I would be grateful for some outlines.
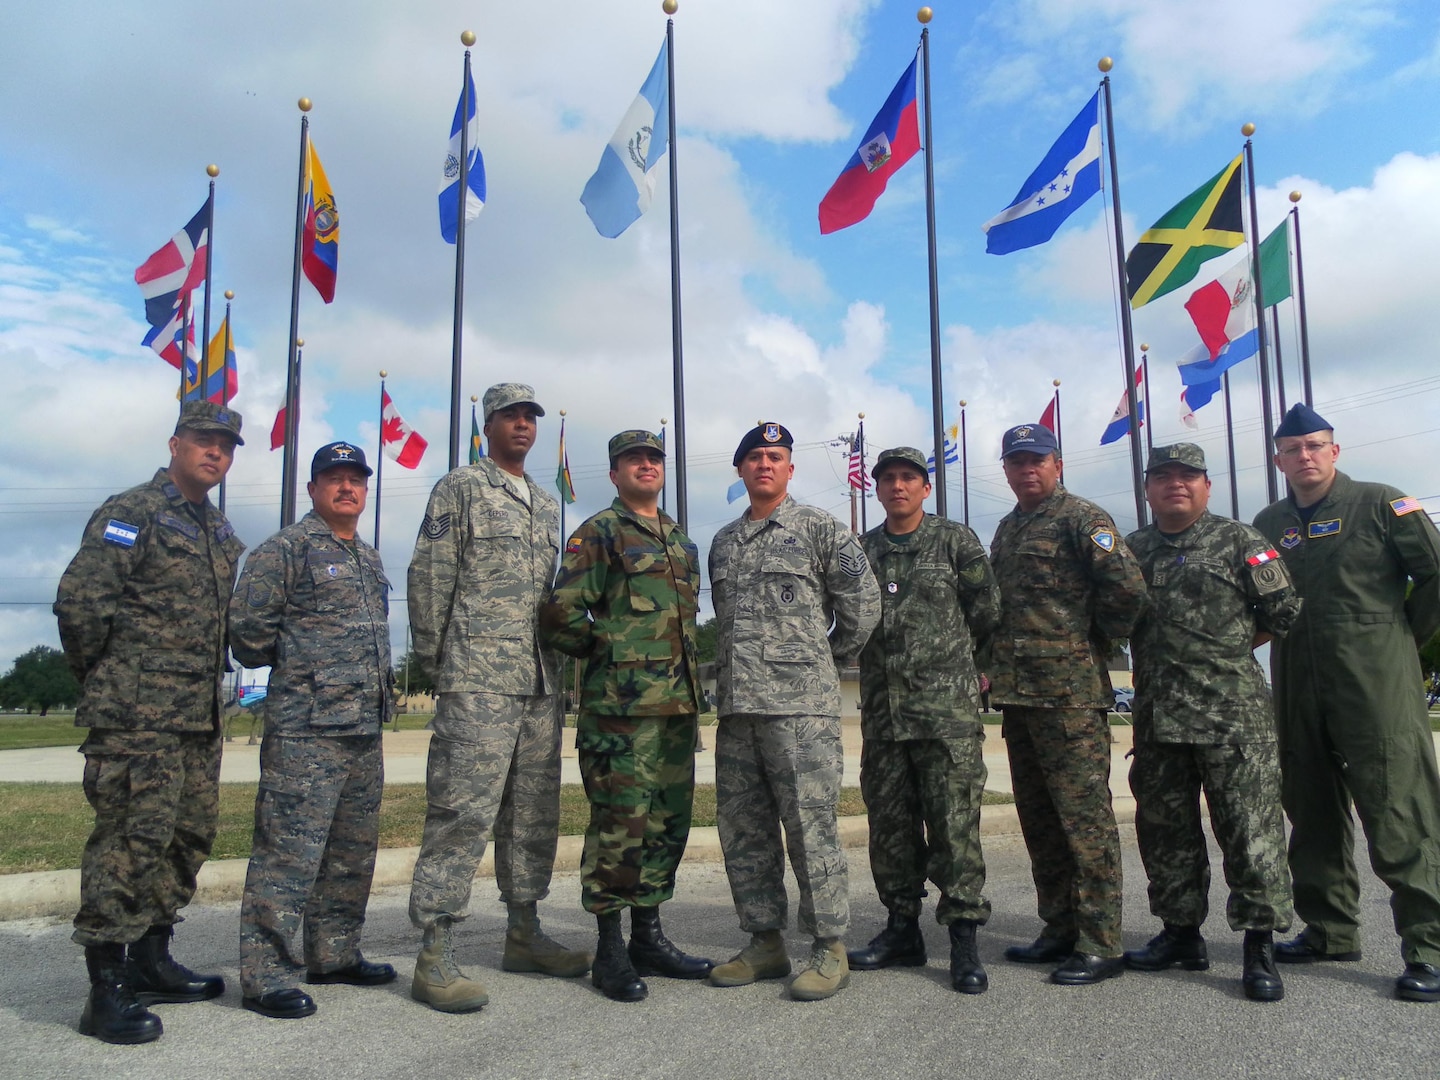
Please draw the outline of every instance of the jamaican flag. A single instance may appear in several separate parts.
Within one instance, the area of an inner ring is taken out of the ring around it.
[[[1244,243],[1240,174],[1243,156],[1238,156],[1214,177],[1169,210],[1141,237],[1126,259],[1127,289],[1132,308],[1138,308],[1192,280],[1203,263]]]

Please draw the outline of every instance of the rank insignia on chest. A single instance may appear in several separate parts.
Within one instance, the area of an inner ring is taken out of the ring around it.
[[[1301,542],[1300,530],[1296,527],[1291,526],[1285,529],[1282,534],[1280,542],[1281,547],[1288,549],[1292,549],[1298,546]]]
[[[1103,530],[1092,533],[1090,538],[1098,547],[1107,552],[1113,551],[1115,544],[1115,537],[1113,533]]]
[[[329,575],[332,579],[338,575],[338,569],[333,563],[327,567],[328,577]]]
[[[1341,534],[1342,518],[1325,521],[1311,522],[1308,528],[1308,537],[1313,539]]]

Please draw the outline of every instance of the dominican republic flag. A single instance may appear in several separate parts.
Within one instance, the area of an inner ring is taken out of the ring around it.
[[[867,130],[861,144],[819,204],[819,225],[821,234],[828,234],[855,224],[867,217],[886,188],[889,178],[920,150],[920,142],[917,113],[916,82],[917,58],[906,70]]]
[[[386,455],[402,466],[411,469],[417,468],[428,445],[427,440],[414,430],[400,417],[387,391],[382,391],[382,424],[381,433],[382,447]]]
[[[467,192],[465,218],[467,224],[478,216],[483,207],[486,195],[484,164],[478,145],[479,128],[473,79],[466,71],[467,84],[457,105],[450,135],[450,141],[443,165],[439,193],[439,214],[441,234],[446,243],[455,244],[457,240],[460,194],[462,114],[468,115],[465,134],[467,165]]]
[[[616,238],[649,209],[654,192],[659,163],[669,146],[668,42],[663,42],[656,60],[642,86],[602,153],[599,165],[583,190],[580,200],[598,232],[608,238]]]
[[[1129,405],[1129,396],[1127,392],[1121,398],[1100,440],[1102,446],[1118,440],[1130,432]],[[1136,367],[1134,388],[1137,402],[1137,416],[1142,428],[1145,420],[1145,404],[1142,391],[1143,368]]]
[[[185,304],[183,300],[168,314],[165,322],[161,325],[151,327],[142,340],[142,345],[151,348],[163,359],[178,370],[184,362],[186,367],[187,383],[193,381],[198,370],[199,356],[195,338],[193,318],[187,321],[184,316]]]
[[[211,198],[206,201],[188,224],[135,270],[134,279],[144,298],[147,322],[153,327],[166,327],[181,307],[181,297],[203,283],[206,275],[208,252],[208,230],[212,212]]]
[[[987,236],[986,252],[999,255],[1044,243],[1051,238],[1063,222],[1100,189],[1099,90],[1062,134],[1036,169],[1026,180],[1010,205],[981,227]]]

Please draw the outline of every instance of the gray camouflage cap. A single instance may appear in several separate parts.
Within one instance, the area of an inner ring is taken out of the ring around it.
[[[664,455],[665,447],[660,438],[651,432],[640,429],[631,429],[619,433],[611,438],[608,445],[608,456],[612,465],[619,456],[629,450],[641,448],[652,449]]]
[[[903,446],[882,451],[871,471],[872,477],[878,479],[882,468],[891,462],[903,462],[915,466],[922,476],[928,476],[928,465],[926,456],[920,450],[913,447]]]
[[[487,424],[495,412],[518,404],[528,404],[534,407],[537,416],[545,416],[545,411],[536,400],[534,388],[528,385],[514,382],[497,384],[489,388],[484,394],[483,405],[484,420]]]
[[[1198,445],[1191,443],[1177,443],[1167,446],[1156,446],[1151,449],[1146,469],[1147,473],[1164,466],[1174,464],[1208,473],[1204,452]]]
[[[242,417],[239,412],[227,406],[208,401],[190,401],[183,404],[175,430],[176,435],[183,429],[223,432],[233,437],[237,446],[245,445],[241,435]]]

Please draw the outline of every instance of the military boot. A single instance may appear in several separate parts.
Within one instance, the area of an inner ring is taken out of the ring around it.
[[[1207,945],[1198,927],[1174,925],[1166,923],[1161,933],[1152,938],[1143,949],[1124,952],[1125,965],[1135,970],[1154,972],[1176,966],[1189,971],[1203,971],[1209,968]]]
[[[648,988],[638,975],[627,950],[621,925],[621,913],[616,911],[597,914],[598,940],[591,978],[592,984],[611,1000],[630,1002],[643,1000],[648,994]]]
[[[412,998],[442,1012],[451,1013],[470,1012],[481,1008],[489,1002],[488,993],[481,983],[468,977],[460,968],[453,952],[453,921],[442,917],[433,925],[425,929],[420,953],[417,958],[411,989]]]
[[[1284,998],[1284,987],[1276,966],[1272,931],[1247,930],[1244,936],[1243,953],[1243,974],[1242,981],[1245,995],[1248,999],[1258,1001],[1278,1001]]]
[[[163,1030],[160,1018],[145,1008],[137,999],[127,980],[128,973],[124,946],[116,944],[85,947],[86,966],[91,980],[91,988],[79,1022],[79,1032],[113,1044],[136,1044],[154,1041],[161,1036]]]
[[[808,965],[790,984],[789,993],[792,999],[803,1001],[824,1000],[850,984],[850,973],[845,948],[840,938],[816,938]]]
[[[591,968],[591,956],[588,952],[567,950],[546,935],[540,927],[536,904],[530,903],[508,905],[508,926],[502,959],[502,970],[513,972],[536,973],[565,978],[581,976]]]
[[[864,948],[849,951],[847,958],[849,967],[860,970],[872,970],[895,966],[923,966],[927,961],[926,949],[918,918],[891,911],[886,926]]]
[[[753,933],[750,944],[728,962],[717,966],[710,973],[708,979],[713,986],[724,987],[747,985],[759,980],[784,978],[792,972],[791,962],[786,952],[782,935],[778,929]]]
[[[988,976],[978,956],[977,939],[978,922],[969,920],[960,920],[949,925],[948,929],[950,940],[950,968],[952,988],[958,992],[971,995],[984,993],[988,988]]]
[[[661,926],[658,907],[631,907],[631,939],[628,946],[629,957],[638,975],[643,976],[650,975],[689,980],[705,978],[715,965],[711,960],[685,954],[666,937]]]
[[[143,1004],[196,1002],[215,998],[223,994],[225,986],[223,978],[217,975],[199,975],[174,960],[170,954],[169,945],[174,929],[170,926],[152,926],[141,938],[129,945],[129,983],[138,1001]]]

